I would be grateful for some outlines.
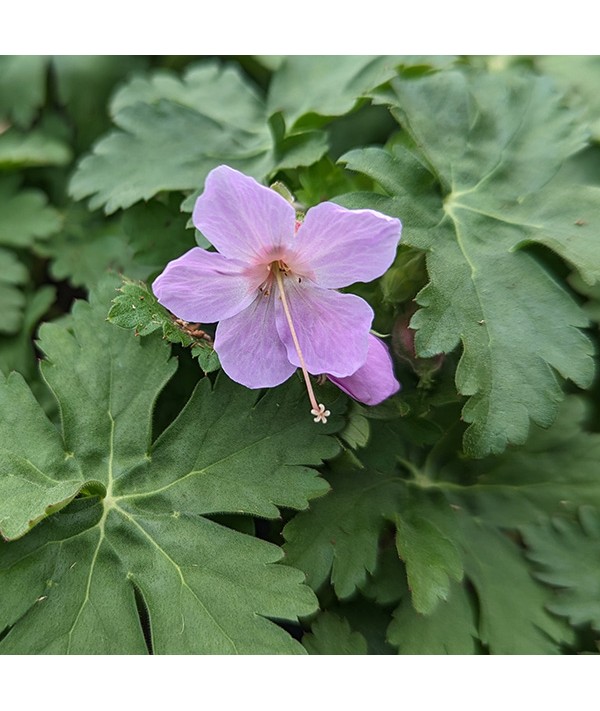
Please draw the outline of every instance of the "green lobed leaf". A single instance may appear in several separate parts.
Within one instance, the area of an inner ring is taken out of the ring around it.
[[[287,561],[303,570],[314,590],[330,580],[338,597],[346,598],[360,588],[383,605],[401,599],[389,637],[405,653],[443,652],[474,653],[474,636],[493,653],[556,653],[573,642],[572,630],[546,609],[553,593],[535,580],[517,538],[519,527],[600,497],[597,445],[598,435],[581,432],[581,422],[585,413],[581,400],[567,399],[557,422],[550,430],[536,429],[526,447],[507,451],[503,456],[474,461],[458,460],[449,448],[443,449],[443,439],[422,459],[431,445],[427,441],[416,447],[410,441],[410,428],[392,430],[386,421],[371,420],[371,442],[355,454],[368,468],[359,471],[345,459],[327,476],[333,491],[294,518],[285,528]],[[388,547],[390,522],[394,524],[400,556],[406,561],[406,571],[393,564]],[[477,634],[467,626],[457,641],[450,638],[455,613],[460,620],[471,619]],[[474,609],[465,596],[471,587],[474,592]],[[408,626],[405,639],[397,623]]]
[[[432,614],[426,615],[419,614],[406,597],[393,613],[393,620],[388,629],[388,641],[397,648],[399,654],[416,655],[437,655],[441,654],[472,655],[478,652],[478,636],[474,606],[465,587],[452,582],[447,598],[436,607]]]
[[[311,626],[311,633],[303,635],[302,642],[308,653],[314,655],[364,655],[368,653],[367,643],[363,635],[353,630],[347,620],[331,613],[325,612],[318,616]]]
[[[25,302],[25,297],[20,288],[29,281],[29,275],[25,266],[21,263],[13,252],[0,248],[0,334],[12,334],[18,331],[21,324]]]
[[[515,529],[588,504],[600,507],[600,434],[585,431],[584,427],[589,408],[584,399],[569,397],[561,406],[556,422],[547,430],[534,427],[525,447],[508,449],[502,456],[475,463],[464,486],[448,485],[448,492],[457,492],[462,503],[490,524]],[[465,467],[459,464],[464,476]]]
[[[269,90],[268,103],[270,113],[282,112],[290,129],[305,122],[310,124],[314,118],[311,114],[327,117],[340,116],[351,111],[359,100],[376,87],[394,77],[399,65],[428,68],[433,65],[442,65],[453,61],[450,57],[443,58],[410,56],[373,56],[299,55],[286,57],[274,73]]]
[[[46,58],[42,56],[23,56],[0,56],[0,124],[4,120],[10,121],[23,128],[28,128],[33,121],[39,109],[44,103],[46,92]]]
[[[141,200],[147,200],[162,191],[198,191],[208,172],[219,164],[227,164],[261,180],[280,167],[292,167],[316,160],[326,148],[322,135],[315,131],[299,137],[273,137],[264,102],[236,66],[207,62],[189,68],[181,79],[161,70],[149,78],[134,78],[115,95],[111,108],[118,130],[97,142],[93,153],[81,161],[71,183],[70,191],[75,199],[90,198],[91,208],[103,206],[108,214]]]
[[[479,606],[478,634],[482,642],[495,654],[558,654],[562,646],[571,644],[574,639],[573,631],[558,618],[548,613],[547,606],[550,600],[549,590],[534,580],[519,546],[504,534],[471,518],[459,516],[465,573],[476,589]]]
[[[596,141],[600,141],[600,100],[597,89],[600,78],[600,60],[598,56],[543,56],[535,58],[535,65],[544,75],[552,77],[567,93],[569,99],[574,106],[582,108],[590,125],[590,129],[593,137]]]
[[[342,200],[349,207],[373,207],[401,217],[404,223],[403,243],[427,251],[427,266],[430,282],[416,298],[422,308],[412,319],[418,355],[429,358],[462,346],[462,355],[456,374],[457,391],[469,397],[462,418],[471,425],[465,435],[465,450],[474,457],[502,451],[508,443],[522,443],[527,438],[530,420],[545,427],[552,423],[563,395],[557,373],[583,387],[590,387],[594,372],[593,349],[589,340],[579,329],[588,325],[586,316],[567,291],[524,246],[533,243],[544,244],[575,266],[590,283],[599,277],[600,253],[595,235],[600,227],[600,193],[597,188],[569,185],[553,179],[564,160],[583,145],[583,135],[547,81],[510,74],[445,73],[420,79],[396,81],[376,95],[378,100],[388,104],[424,155],[420,160],[402,145],[393,146],[390,153],[376,148],[350,152],[343,159],[348,167],[373,177],[390,196],[357,194]],[[434,189],[424,163],[429,165],[440,186]]]
[[[34,189],[19,189],[17,180],[7,177],[0,179],[0,244],[10,246],[23,247],[31,245],[36,239],[45,239],[58,231],[61,225],[61,219],[59,213],[52,207],[47,204],[47,198],[41,191]]]
[[[528,549],[528,555],[538,566],[537,578],[557,588],[555,596],[548,608],[559,615],[567,617],[573,625],[590,624],[596,631],[600,630],[600,516],[598,508],[583,506],[578,511],[577,521],[562,517],[557,517],[539,524],[524,527],[523,532]]]
[[[440,600],[446,600],[450,590],[450,579],[460,582],[463,576],[463,567],[456,545],[439,530],[434,523],[409,511],[405,513],[399,513],[395,515],[396,530],[396,543],[398,555],[405,561],[409,588],[411,590],[413,606],[417,612],[424,614],[432,613]]]
[[[339,473],[333,472],[327,475],[332,490],[330,494],[313,505],[310,510],[292,519],[284,528],[286,559],[287,563],[304,571],[310,586],[317,591],[330,578],[337,596],[342,599],[351,596],[367,579],[367,574],[375,571],[377,563],[379,539],[386,517],[393,515],[397,487],[402,484],[390,476],[371,471],[347,470]]]
[[[18,332],[8,335],[0,335],[0,371],[7,375],[12,371],[18,371],[29,381],[35,378],[37,371],[37,358],[35,357],[32,340],[32,335],[39,321],[46,313],[55,300],[56,294],[55,288],[51,286],[45,286],[32,293],[25,295],[25,302],[22,322]]]
[[[75,124],[75,138],[79,146],[87,146],[109,126],[109,119],[107,103],[116,83],[124,79],[133,72],[141,70],[147,66],[148,58],[135,56],[60,55],[52,57],[51,63],[59,101],[64,105]]]
[[[145,336],[157,330],[161,330],[163,338],[173,343],[178,343],[186,347],[191,347],[192,356],[198,358],[199,365],[205,373],[214,372],[220,368],[219,359],[212,345],[212,341],[196,335],[197,331],[194,324],[190,325],[176,318],[159,303],[153,293],[145,283],[124,279],[123,283],[119,290],[119,295],[114,298],[108,316],[108,320],[120,327],[134,330],[136,335]]]
[[[0,134],[0,169],[16,169],[41,166],[62,166],[68,164],[71,159],[71,152],[68,146],[61,140],[50,135],[39,129],[23,132],[15,128],[10,128]]]
[[[78,301],[68,324],[46,324],[41,328],[42,372],[58,403],[63,427],[57,432],[16,374],[0,387],[8,406],[0,408],[3,436],[0,465],[0,519],[4,536],[13,539],[27,532],[30,526],[80,493],[80,498],[40,523],[26,536],[0,545],[0,629],[7,630],[0,643],[1,653],[142,653],[146,650],[135,599],[148,609],[152,650],[157,653],[295,653],[303,649],[268,618],[294,620],[315,611],[316,601],[297,570],[275,564],[283,555],[276,546],[227,528],[205,516],[220,513],[279,517],[279,507],[304,508],[312,497],[322,495],[328,486],[311,467],[336,453],[339,445],[328,434],[340,426],[339,417],[318,428],[305,414],[303,389],[296,380],[263,395],[240,387],[221,377],[214,386],[203,377],[184,410],[156,442],[152,442],[152,410],[157,396],[176,368],[165,342],[155,338],[140,340],[104,320],[116,280],[105,280],[90,304]]]

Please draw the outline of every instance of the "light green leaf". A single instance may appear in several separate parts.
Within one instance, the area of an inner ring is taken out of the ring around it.
[[[8,406],[1,406],[0,519],[4,536],[13,540],[54,509],[60,508],[79,492],[80,498],[45,520],[24,537],[0,545],[0,628],[9,630],[0,643],[1,653],[140,653],[146,651],[136,604],[147,608],[155,653],[295,653],[303,649],[268,618],[293,620],[313,613],[318,604],[297,570],[275,564],[283,555],[276,546],[222,526],[206,516],[224,513],[279,517],[279,507],[304,508],[312,497],[322,495],[328,486],[310,466],[336,454],[338,446],[329,433],[340,427],[339,417],[318,428],[306,415],[302,387],[295,380],[262,396],[222,378],[213,387],[207,377],[201,380],[182,413],[154,443],[151,436],[152,410],[158,394],[175,370],[166,344],[156,337],[142,340],[104,320],[116,281],[107,280],[90,304],[78,301],[68,324],[46,324],[41,328],[42,372],[60,407],[61,433],[50,423],[16,374],[0,387]]]
[[[417,655],[438,655],[442,654],[469,655],[478,653],[478,637],[474,606],[465,587],[452,582],[447,599],[440,603],[432,614],[424,615],[417,613],[408,599],[403,600],[393,614],[393,620],[388,629],[388,641],[398,649],[398,654]]]
[[[46,73],[47,59],[42,56],[1,56],[0,61],[0,124],[7,119],[24,128],[29,127],[36,115],[38,110],[44,103],[46,91]]]
[[[358,632],[353,631],[348,621],[331,613],[326,612],[318,616],[311,627],[311,633],[303,635],[302,642],[308,653],[314,655],[364,655],[368,654],[367,643],[363,635]]]
[[[596,631],[600,630],[600,514],[598,509],[590,506],[584,506],[579,509],[577,522],[560,516],[535,526],[528,526],[523,529],[524,538],[529,550],[528,555],[539,567],[536,577],[557,588],[555,596],[548,608],[559,615],[567,617],[573,625],[591,624]]]
[[[448,73],[418,79],[393,82],[392,87],[377,94],[377,99],[388,104],[421,150],[441,186],[441,197],[429,188],[425,169],[411,152],[397,145],[390,152],[374,149],[353,152],[343,157],[349,168],[364,172],[376,180],[391,197],[358,195],[342,200],[349,207],[374,207],[404,219],[404,244],[426,250],[430,283],[416,297],[422,308],[413,318],[418,356],[430,357],[462,346],[462,356],[456,374],[457,391],[469,397],[462,418],[471,425],[464,436],[465,451],[474,456],[503,451],[507,444],[525,442],[531,421],[546,427],[552,423],[563,395],[557,373],[583,387],[590,386],[594,373],[593,346],[579,328],[588,325],[584,312],[534,255],[522,247],[535,242],[551,248],[576,267],[589,282],[600,277],[600,250],[596,236],[600,227],[600,191],[596,188],[567,185],[552,179],[565,159],[583,146],[583,134],[546,81],[509,74],[488,75]],[[415,183],[409,178],[410,168],[417,166]]]
[[[61,224],[60,214],[53,208],[47,204],[47,198],[41,191],[33,189],[18,189],[18,182],[9,177],[0,179],[0,244],[4,245],[22,247],[31,245],[36,239],[44,239],[57,232]]]
[[[71,159],[71,152],[69,148],[64,142],[37,129],[26,132],[22,132],[15,128],[10,128],[0,134],[0,169],[16,169],[40,166],[62,166],[68,164]]]
[[[197,324],[189,324],[176,318],[161,305],[145,283],[125,279],[119,290],[119,295],[114,298],[107,319],[119,327],[134,330],[136,335],[145,336],[157,330],[161,330],[163,338],[173,343],[178,343],[186,347],[191,347],[192,356],[198,358],[199,365],[205,373],[216,371],[221,367],[211,339],[197,329]]]
[[[536,57],[535,64],[538,69],[555,80],[560,87],[567,91],[569,99],[575,107],[581,107],[585,113],[594,139],[600,142],[600,97],[597,90],[600,80],[600,58],[596,56],[556,56]]]
[[[428,68],[433,64],[448,64],[453,58],[382,56],[299,55],[286,57],[274,73],[269,90],[268,103],[270,113],[282,112],[289,130],[302,124],[301,118],[313,113],[325,117],[341,116],[354,108],[358,100],[376,87],[395,76],[398,65]],[[308,116],[304,123],[310,124],[315,118]]]
[[[64,104],[75,125],[75,135],[78,145],[87,146],[103,131],[109,127],[109,119],[107,107],[108,100],[115,84],[135,71],[139,71],[147,66],[148,58],[139,56],[64,55],[52,57],[52,65],[59,101]]]
[[[12,252],[0,248],[0,334],[11,334],[17,332],[21,324],[25,300],[25,296],[19,287],[27,283],[29,276],[27,269]]]
[[[426,519],[413,514],[409,512],[396,514],[395,519],[397,529],[396,536],[396,545],[399,556],[405,561],[409,588],[411,590],[413,605],[416,611],[423,614],[429,614],[434,610],[440,600],[446,600],[450,591],[451,579],[460,582],[463,576],[463,569],[458,550],[453,542],[449,539],[431,522]]]
[[[210,170],[220,164],[225,163],[257,178],[264,178],[272,168],[272,140],[261,99],[236,68],[207,63],[188,70],[182,80],[161,71],[151,79],[134,79],[116,95],[112,107],[115,123],[120,130],[112,133],[98,142],[92,154],[81,161],[71,183],[71,194],[77,199],[90,197],[91,208],[103,206],[108,214],[142,200],[147,200],[163,190],[179,191],[198,190]]]

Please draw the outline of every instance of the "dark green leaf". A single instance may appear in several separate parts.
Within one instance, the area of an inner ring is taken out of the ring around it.
[[[396,544],[399,556],[405,561],[409,588],[411,590],[413,605],[416,611],[423,614],[429,614],[434,610],[440,600],[446,600],[450,591],[451,579],[460,582],[463,576],[463,569],[459,553],[454,543],[449,539],[431,522],[424,518],[409,513],[397,513],[395,519],[397,529]]]
[[[303,390],[296,380],[263,396],[220,378],[214,387],[203,377],[182,413],[154,444],[151,435],[152,410],[156,397],[175,369],[166,344],[155,338],[141,340],[106,322],[104,317],[116,283],[108,279],[90,304],[79,301],[68,324],[44,324],[40,344],[46,356],[42,372],[60,407],[61,433],[50,423],[16,374],[0,387],[3,399],[0,474],[0,519],[5,537],[15,538],[80,492],[81,498],[45,520],[24,538],[0,545],[0,587],[4,592],[0,615],[0,629],[10,628],[0,643],[2,653],[140,653],[146,650],[136,607],[136,597],[148,608],[153,649],[158,653],[294,653],[302,650],[284,631],[264,618],[293,619],[315,612],[316,601],[297,570],[275,564],[283,554],[276,546],[227,528],[205,517],[220,512],[278,518],[280,506],[303,509],[311,498],[323,494],[327,486],[310,467],[337,453],[338,446],[328,434],[340,425],[334,416],[326,426],[317,426],[306,416]]]
[[[388,629],[388,640],[398,649],[398,653],[411,655],[420,654],[430,655],[449,654],[468,655],[478,653],[477,632],[474,607],[464,586],[453,583],[450,587],[449,596],[437,606],[434,612],[428,616],[417,613],[408,599],[403,600],[394,613],[393,620]]]
[[[310,510],[292,519],[284,529],[286,557],[286,562],[304,571],[312,588],[317,589],[330,577],[338,597],[345,598],[353,594],[357,587],[365,583],[367,574],[376,570],[379,537],[387,516],[393,515],[399,482],[392,477],[365,470],[348,470],[343,472],[329,474],[328,479],[332,489],[331,494],[315,503]]]
[[[526,526],[523,531],[526,543],[529,549],[528,555],[539,567],[538,578],[557,588],[556,595],[548,606],[554,613],[567,617],[573,625],[591,624],[595,630],[600,630],[600,517],[599,510],[588,505],[579,509],[577,522],[559,516],[536,526]]]
[[[325,612],[318,617],[311,626],[311,633],[303,636],[302,643],[309,653],[313,655],[367,655],[367,644],[363,635],[358,632],[353,631],[347,620],[331,613]]]
[[[578,329],[588,324],[584,313],[536,257],[522,247],[534,242],[548,246],[574,265],[589,282],[600,277],[600,251],[595,236],[600,228],[600,192],[595,188],[568,185],[552,179],[564,160],[583,146],[583,134],[546,81],[509,74],[499,75],[445,73],[421,79],[394,82],[391,88],[377,94],[378,100],[388,104],[421,150],[439,182],[442,197],[428,186],[427,172],[409,151],[397,145],[390,153],[375,149],[353,152],[344,158],[348,166],[377,180],[390,197],[357,195],[344,200],[344,205],[379,208],[404,220],[404,243],[428,251],[427,264],[430,282],[416,297],[422,308],[413,318],[418,356],[427,357],[450,352],[461,344],[463,353],[455,376],[459,393],[469,396],[462,418],[471,424],[465,435],[465,449],[475,457],[503,450],[509,442],[522,443],[527,437],[530,419],[545,427],[553,421],[562,392],[556,372],[583,387],[589,387],[594,373],[591,341]],[[408,177],[415,166],[414,180]]]

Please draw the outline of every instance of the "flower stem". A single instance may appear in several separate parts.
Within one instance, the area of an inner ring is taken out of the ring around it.
[[[297,353],[312,408],[311,412],[314,416],[314,421],[326,423],[330,412],[326,410],[324,405],[317,402],[306,366],[289,308],[285,292],[281,270],[277,264],[273,264],[273,271],[281,299],[283,309],[290,331],[293,343]]]

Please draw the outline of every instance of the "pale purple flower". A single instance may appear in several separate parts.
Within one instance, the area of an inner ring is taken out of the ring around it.
[[[373,318],[372,308],[360,297],[335,291],[358,281],[367,282],[383,274],[392,263],[401,233],[401,222],[372,210],[349,210],[328,201],[311,208],[298,228],[294,207],[279,194],[227,166],[219,166],[207,176],[204,193],[197,200],[193,215],[194,224],[218,251],[213,253],[198,247],[169,263],[152,285],[158,301],[182,320],[203,323],[218,322],[214,345],[224,371],[235,381],[251,388],[273,387],[288,379],[298,367],[302,368],[316,421],[326,421],[329,412],[315,400],[309,375],[325,374],[348,394],[367,404],[377,404],[399,389],[386,346],[369,333]]]

